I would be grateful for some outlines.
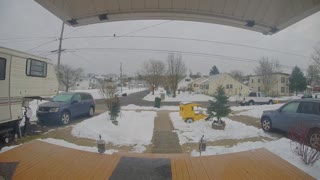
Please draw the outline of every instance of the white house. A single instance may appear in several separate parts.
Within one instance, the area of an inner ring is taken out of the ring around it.
[[[210,95],[214,95],[216,92],[217,87],[221,85],[225,88],[226,95],[230,96],[235,95],[246,95],[250,92],[249,87],[235,79],[228,74],[226,73],[221,73],[223,74],[219,74],[211,76],[207,79],[206,80],[199,83],[200,89],[203,93]]]
[[[191,88],[191,84],[193,80],[189,75],[187,76],[181,80],[178,84],[178,89],[181,90],[187,90],[190,86]]]
[[[74,86],[70,89],[75,90],[82,90],[93,89],[98,88],[99,83],[97,79],[93,77],[82,77],[79,79],[80,80],[76,82],[75,86]]]

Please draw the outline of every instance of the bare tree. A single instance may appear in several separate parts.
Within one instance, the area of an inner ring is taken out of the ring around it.
[[[320,66],[320,48],[315,48],[315,52],[313,53],[311,57],[314,62],[319,66]]]
[[[244,73],[242,71],[238,70],[234,70],[230,72],[230,75],[235,79],[241,82],[242,82],[243,76],[244,78]]]
[[[320,83],[320,71],[319,67],[315,64],[311,64],[313,65],[309,65],[307,71],[307,76],[306,74],[308,85],[311,85],[312,86]]]
[[[59,78],[60,83],[62,83],[65,87],[66,88],[65,91],[68,92],[69,88],[74,86],[75,85],[77,81],[79,81],[81,77],[83,74],[83,70],[84,69],[80,68],[75,69],[70,66],[65,64],[61,64],[59,70],[60,76],[58,76]]]
[[[146,62],[143,65],[142,69],[139,74],[140,74],[147,83],[151,86],[152,86],[153,94],[154,96],[154,91],[156,87],[157,89],[162,80],[162,78],[165,73],[165,63],[159,60],[150,60]]]
[[[117,117],[119,112],[120,112],[120,103],[119,99],[116,95],[118,91],[118,89],[116,85],[114,83],[106,81],[102,81],[101,83],[100,81],[100,94],[103,95],[104,98],[106,103],[107,108],[109,111],[110,119],[112,120],[116,120]]]
[[[262,57],[262,58],[259,63],[259,66],[256,67],[255,72],[256,74],[261,76],[262,78],[263,91],[268,95],[270,95],[270,92],[272,88],[273,84],[275,84],[276,79],[274,75],[272,74],[276,73],[281,72],[281,70],[280,65],[278,60],[271,60],[267,57]]]
[[[173,92],[173,97],[176,97],[176,92],[178,85],[179,81],[183,79],[185,77],[187,70],[185,63],[182,61],[182,57],[181,54],[174,54],[172,53],[168,55],[167,62],[168,70],[167,74],[168,82],[170,88]]]

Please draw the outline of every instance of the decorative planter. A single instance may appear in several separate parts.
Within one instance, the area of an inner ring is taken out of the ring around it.
[[[105,144],[106,144],[104,140],[99,139],[97,142],[97,146],[99,154],[100,153],[104,153],[106,149]]]
[[[112,123],[117,126],[118,126],[118,121],[117,120],[113,120]]]
[[[224,121],[221,121],[221,123],[218,123],[218,121],[214,121],[212,124],[212,128],[218,130],[224,130],[226,125]]]

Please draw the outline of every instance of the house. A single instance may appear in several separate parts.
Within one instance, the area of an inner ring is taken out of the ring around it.
[[[94,89],[98,88],[99,84],[98,80],[96,78],[92,77],[82,77],[74,84],[76,85],[70,88],[73,90],[81,90]]]
[[[290,74],[284,73],[273,73],[270,79],[270,85],[269,92],[266,92],[264,86],[264,80],[262,76],[260,75],[253,75],[249,77],[249,86],[252,91],[259,92],[265,92],[267,95],[272,96],[289,96],[289,78]]]
[[[209,78],[204,76],[199,78],[198,78],[193,81],[192,82],[189,86],[193,92],[200,92],[200,84],[207,80]]]
[[[207,79],[204,81],[200,83],[200,88],[202,92],[208,95],[214,95],[216,92],[217,87],[221,85],[225,88],[226,95],[230,96],[237,95],[246,95],[250,92],[249,87],[235,79],[233,77],[226,73],[221,73],[223,74],[219,74],[211,76]]]
[[[178,89],[181,90],[185,90],[189,89],[189,84],[191,88],[191,85],[190,85],[192,82],[193,81],[191,77],[189,75],[187,76],[181,80],[178,84]]]

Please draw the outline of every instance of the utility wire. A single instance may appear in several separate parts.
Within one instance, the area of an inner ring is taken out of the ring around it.
[[[113,40],[119,37],[124,37],[129,35],[132,34],[148,29],[161,25],[167,23],[171,22],[174,20],[170,20],[166,21],[152,25],[144,27],[140,29],[132,31],[123,35],[117,36],[111,36],[113,37],[106,40],[104,40],[95,44],[96,45],[92,45],[95,46],[101,44],[103,42],[110,41],[108,40]]]
[[[33,50],[43,46],[51,43],[58,40],[59,39],[55,39],[50,41],[49,41],[34,47],[26,51],[27,52],[29,52]]]
[[[157,39],[161,39],[180,40],[190,41],[203,42],[214,43],[218,44],[222,44],[226,45],[244,47],[249,48],[262,50],[266,51],[273,52],[290,55],[306,58],[310,58],[311,57],[299,54],[283,51],[261,47],[256,46],[252,46],[243,44],[229,42],[217,41],[213,40],[209,40],[190,38],[171,37],[167,36],[131,36],[126,35],[122,36],[117,36],[113,38],[138,38]],[[64,39],[90,38],[93,38],[114,37],[112,36],[82,36],[77,37],[69,37]]]
[[[173,50],[152,49],[129,48],[77,48],[75,49],[67,49],[66,51],[70,52],[89,51],[94,51],[96,50],[101,51],[106,54],[106,50],[114,51],[129,52],[143,52],[162,53],[166,53],[164,54],[173,53],[177,53],[189,55],[198,56],[210,57],[214,57],[226,60],[235,61],[245,62],[252,63],[258,63],[261,61],[253,59],[236,57],[232,56],[227,56],[223,55],[206,53],[194,52],[185,51]],[[280,64],[280,66],[284,68],[291,69],[294,67],[292,66],[291,66]]]
[[[35,39],[49,39],[58,38],[56,37],[13,37],[11,38],[1,38],[0,41],[15,40],[20,40]]]

